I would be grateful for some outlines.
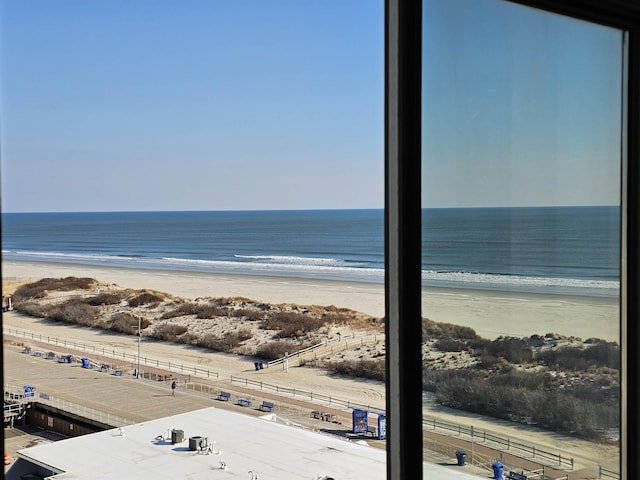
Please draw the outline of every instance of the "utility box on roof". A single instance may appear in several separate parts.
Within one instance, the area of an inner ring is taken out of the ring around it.
[[[179,430],[173,429],[171,433],[171,440],[173,444],[180,443],[184,441],[184,432],[183,430]]]

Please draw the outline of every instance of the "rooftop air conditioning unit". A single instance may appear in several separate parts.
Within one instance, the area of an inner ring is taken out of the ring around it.
[[[180,443],[185,440],[184,439],[184,431],[182,430],[173,429],[171,432],[171,440],[172,444]]]

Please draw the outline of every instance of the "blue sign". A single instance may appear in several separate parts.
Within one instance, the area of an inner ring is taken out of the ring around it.
[[[352,415],[353,424],[352,429],[352,433],[363,433],[367,431],[368,423],[368,412],[365,410],[354,409]]]

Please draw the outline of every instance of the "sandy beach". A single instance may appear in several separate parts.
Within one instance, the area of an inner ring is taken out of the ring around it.
[[[57,278],[71,276],[86,277],[128,288],[140,289],[149,288],[187,298],[240,296],[267,303],[294,303],[302,305],[331,305],[353,309],[381,319],[384,315],[384,288],[382,284],[300,279],[292,278],[217,274],[171,271],[130,269],[58,263],[40,263],[16,261],[2,261],[2,278],[35,281],[46,277]],[[444,322],[471,327],[482,337],[492,339],[502,336],[522,337],[552,333],[583,338],[596,338],[619,342],[620,335],[619,304],[618,299],[552,295],[541,295],[475,290],[460,290],[433,288],[423,288],[422,316],[437,322]]]

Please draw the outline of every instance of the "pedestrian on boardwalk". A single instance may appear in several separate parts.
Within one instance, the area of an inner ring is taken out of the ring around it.
[[[176,380],[174,380],[171,385],[172,393],[172,395],[175,395],[175,392],[177,385],[175,381]]]

